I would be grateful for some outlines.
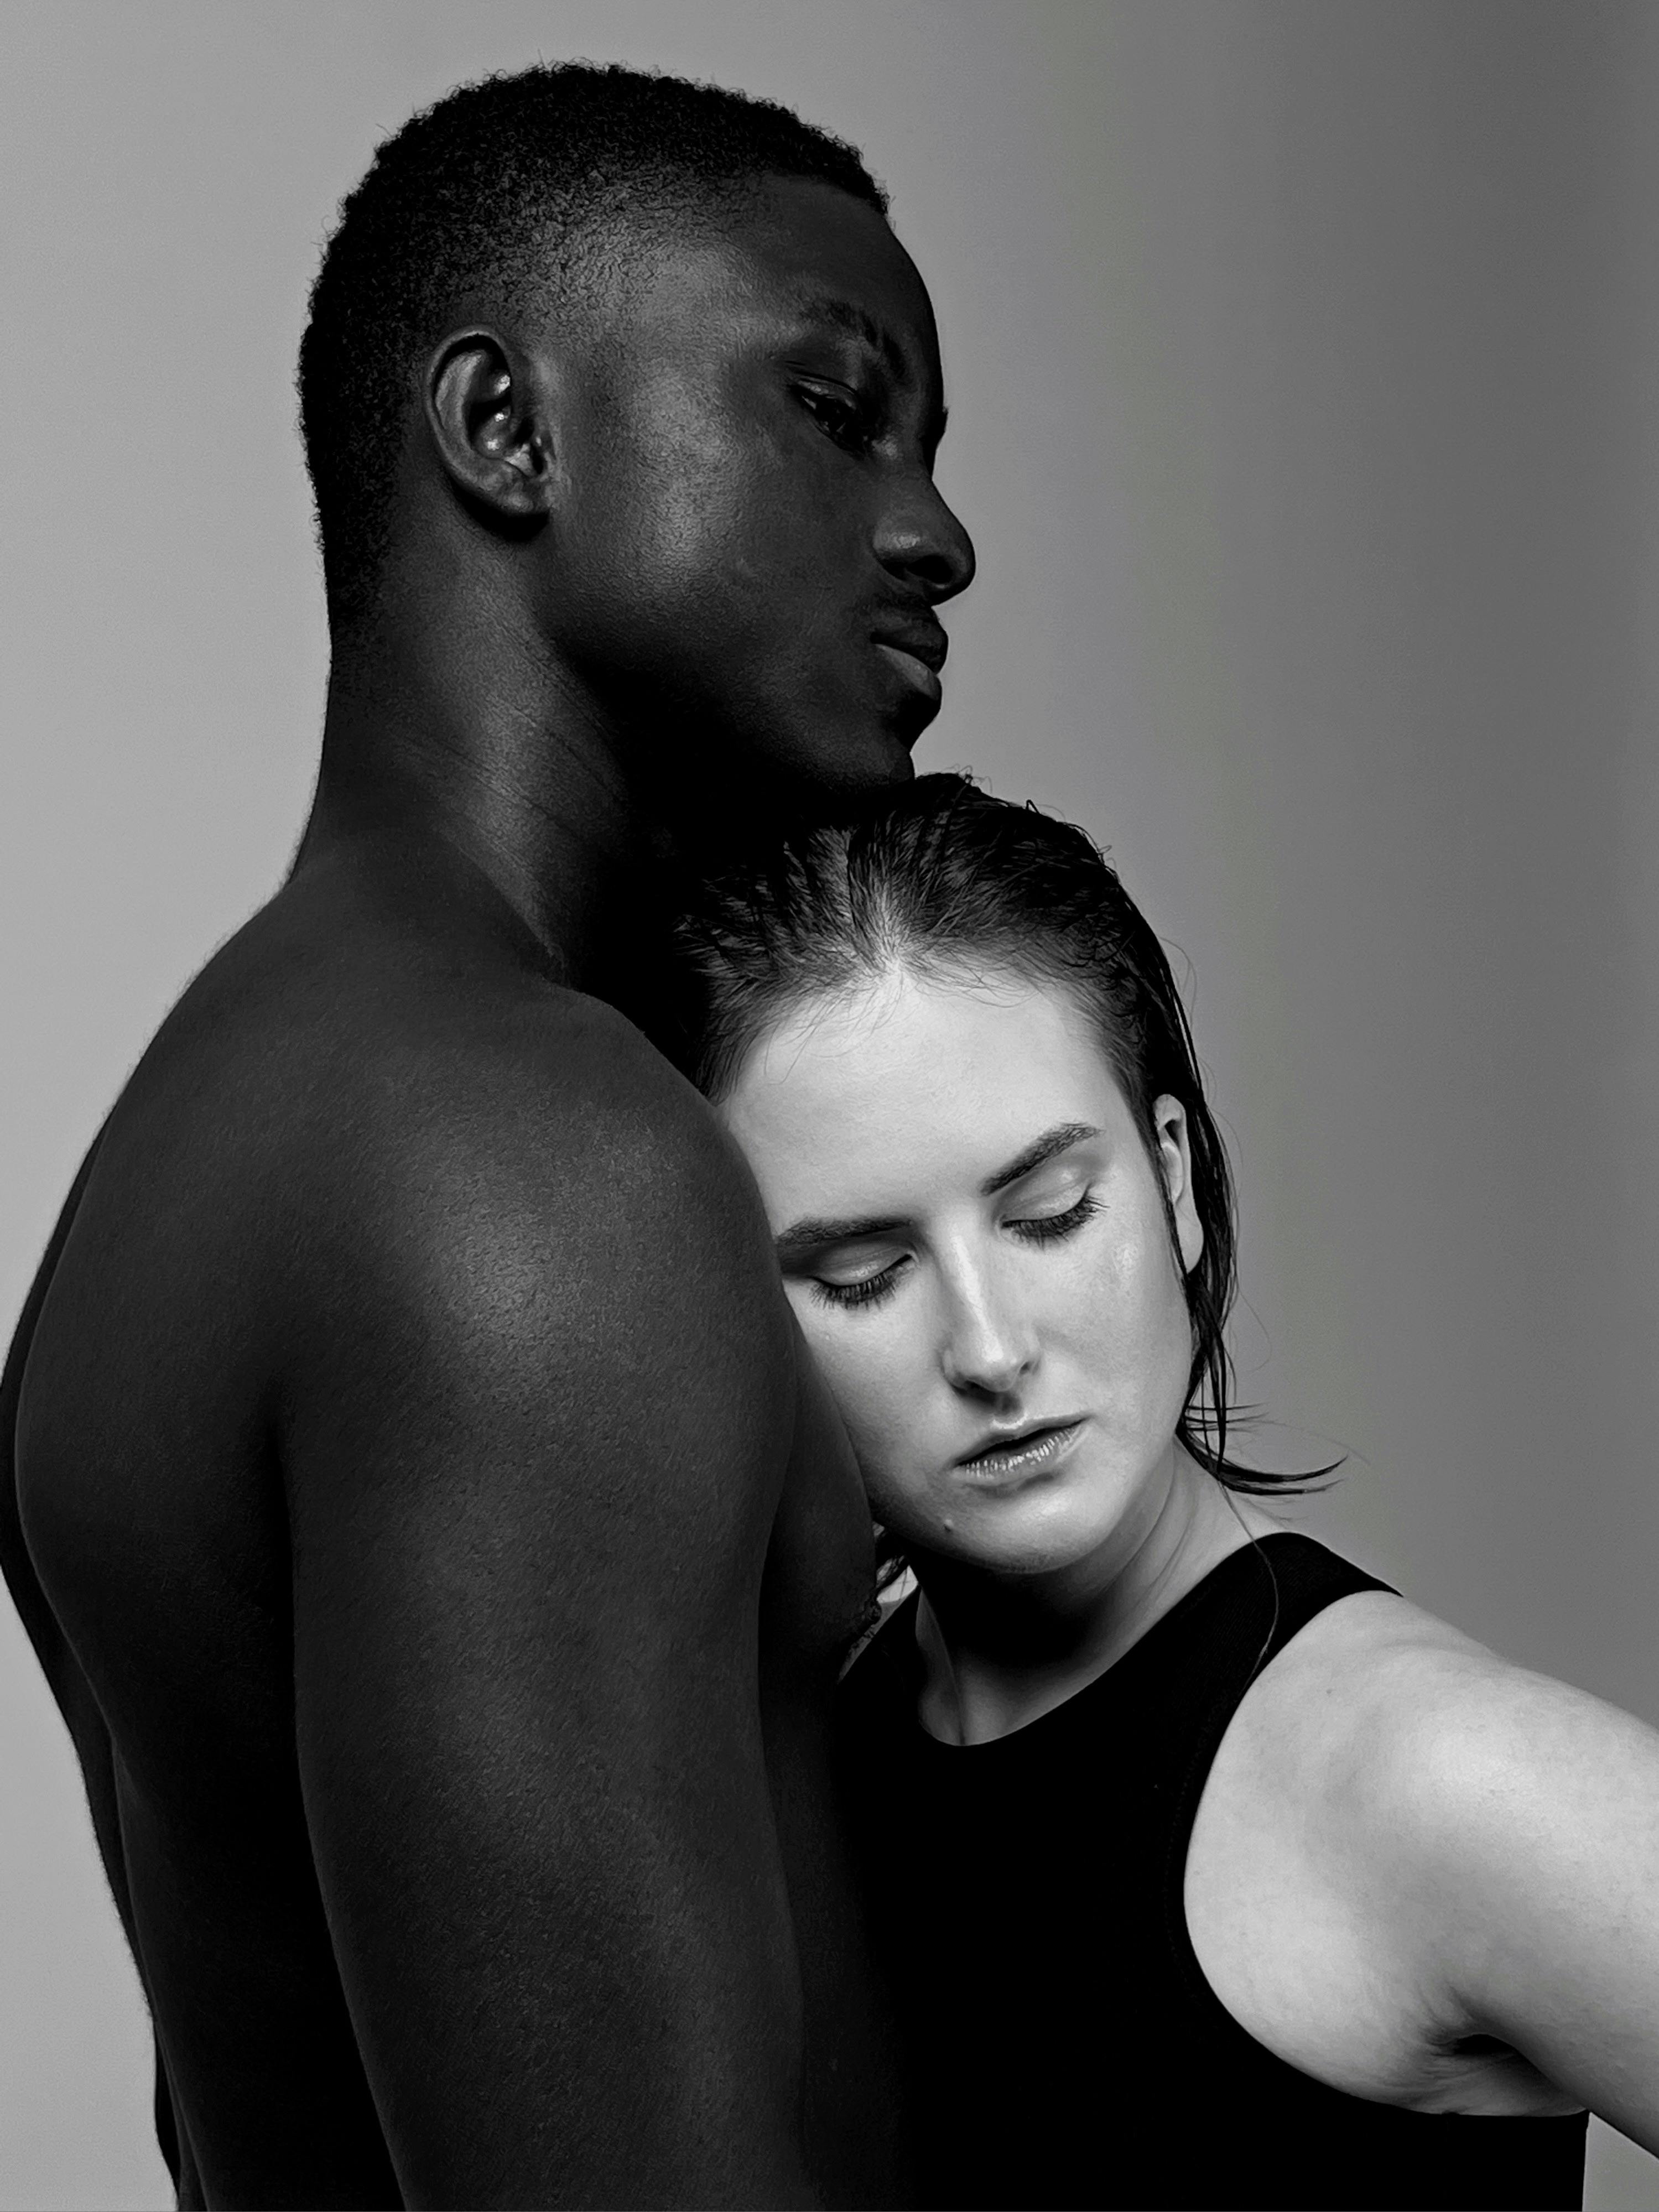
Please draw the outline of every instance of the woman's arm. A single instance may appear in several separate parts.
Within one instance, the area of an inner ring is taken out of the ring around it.
[[[1553,2081],[1650,2150],[1659,2154],[1659,1734],[1595,1698],[1480,1654],[1424,1654],[1409,1700],[1395,1703],[1388,1757],[1374,1769],[1399,1910],[1428,1975],[1471,2028],[1510,2044]]]

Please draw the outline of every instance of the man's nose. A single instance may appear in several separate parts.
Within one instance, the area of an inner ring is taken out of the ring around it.
[[[914,590],[919,586],[931,604],[937,605],[958,594],[972,580],[977,562],[969,534],[921,466],[907,471],[902,484],[896,486],[878,524],[875,550],[884,568]]]
[[[953,1285],[942,1358],[945,1373],[954,1389],[988,1397],[1006,1397],[1014,1393],[1033,1373],[1038,1360],[1037,1334],[1030,1319],[988,1279],[978,1277]]]

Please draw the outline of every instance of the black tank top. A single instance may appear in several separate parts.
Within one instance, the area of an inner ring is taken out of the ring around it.
[[[971,1751],[939,1743],[920,1726],[914,1597],[877,1634],[842,1683],[841,1737],[873,1934],[893,1974],[906,2053],[917,2202],[950,2207],[1579,2208],[1588,2116],[1516,2118],[1421,2114],[1339,2092],[1284,2063],[1243,2030],[1208,1986],[1189,1942],[1182,1899],[1187,1849],[1200,1795],[1221,1739],[1254,1675],[1315,1615],[1344,1595],[1386,1588],[1309,1538],[1287,1531],[1232,1553],[1103,1675],[1033,1723]]]

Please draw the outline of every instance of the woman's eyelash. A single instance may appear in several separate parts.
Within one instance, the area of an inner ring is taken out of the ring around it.
[[[1024,1240],[1040,1244],[1060,1241],[1073,1234],[1100,1211],[1100,1202],[1087,1192],[1071,1207],[1058,1214],[1008,1219],[1005,1225]],[[903,1264],[901,1259],[873,1276],[854,1283],[838,1284],[815,1278],[812,1286],[814,1295],[824,1304],[843,1310],[866,1307],[879,1303],[892,1294]]]
[[[842,1309],[863,1307],[878,1303],[893,1293],[901,1262],[896,1261],[878,1274],[858,1282],[848,1284],[834,1284],[815,1278],[813,1287],[815,1295],[825,1303]]]
[[[1005,1224],[1021,1238],[1036,1243],[1056,1242],[1074,1233],[1099,1211],[1099,1201],[1086,1191],[1075,1205],[1060,1214],[1009,1219]]]

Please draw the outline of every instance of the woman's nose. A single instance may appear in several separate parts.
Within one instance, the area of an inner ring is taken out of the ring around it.
[[[1038,1353],[1036,1334],[1028,1317],[987,1282],[978,1281],[958,1285],[951,1300],[951,1311],[944,1346],[944,1367],[953,1389],[988,1396],[1003,1397],[1012,1394],[1036,1368]]]

